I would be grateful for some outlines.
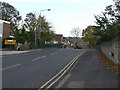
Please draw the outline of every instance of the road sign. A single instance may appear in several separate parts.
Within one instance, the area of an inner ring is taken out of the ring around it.
[[[5,40],[5,44],[9,44],[12,45],[10,44],[15,45],[16,44],[16,40]]]

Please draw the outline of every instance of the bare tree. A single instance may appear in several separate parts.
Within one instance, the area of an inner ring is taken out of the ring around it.
[[[80,45],[78,45],[79,39],[79,38],[81,35],[81,29],[78,27],[73,28],[70,32],[72,36],[73,35],[75,37],[74,40],[75,41],[74,44],[74,48],[78,49]],[[76,38],[76,39],[75,40],[75,38]]]
[[[78,37],[81,35],[81,29],[78,27],[76,27],[72,29],[70,33],[75,37],[77,38]]]

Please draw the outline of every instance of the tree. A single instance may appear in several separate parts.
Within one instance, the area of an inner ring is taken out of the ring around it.
[[[31,13],[26,14],[26,17],[24,21],[25,21],[24,26],[29,30],[32,32],[34,32],[37,28],[37,22],[36,15],[34,13],[30,12]]]
[[[46,21],[45,16],[41,17],[39,16],[37,17],[34,13],[30,12],[31,13],[26,14],[26,17],[24,21],[26,22],[24,24],[25,28],[28,28],[26,29],[30,30],[30,38],[29,39],[31,40],[29,40],[32,45],[34,45],[33,42],[34,44],[35,33],[37,33],[36,35],[37,37],[36,36],[37,40],[37,44],[38,48],[40,45],[38,45],[43,43],[43,41],[49,41],[52,37],[53,37],[54,33],[51,29],[52,27],[48,21],[47,23],[47,19]],[[41,41],[39,41],[38,37],[39,39],[39,37],[39,31],[40,33],[40,37],[41,39],[39,40],[43,40]]]
[[[103,13],[99,15],[95,15],[96,22],[97,26],[88,26],[85,30],[84,29],[82,33],[83,37],[82,36],[83,41],[88,42],[93,46],[101,44],[103,42],[109,41],[110,40],[117,36],[119,33],[120,35],[120,23],[119,25],[120,21],[120,16],[118,15],[117,17],[116,14],[117,13],[119,12],[120,14],[120,1],[117,2],[115,2],[114,6],[112,5],[110,5],[106,7],[104,12],[101,12]],[[116,8],[113,8],[114,7]]]
[[[77,28],[73,28],[70,33],[75,37],[77,38],[78,37],[81,35],[81,31],[79,27],[75,27]]]
[[[114,5],[110,5],[106,7],[105,12],[109,15],[111,16],[111,21],[112,19],[115,25],[116,29],[118,29],[118,33],[120,36],[120,1],[118,0],[119,1],[115,1]]]
[[[82,39],[84,42],[89,42],[90,46],[94,46],[93,47],[96,45],[96,41],[94,41],[98,38],[94,35],[93,34],[93,33],[96,29],[98,27],[94,26],[88,26],[84,31],[83,29],[82,36],[83,36]]]
[[[114,5],[110,5],[105,8],[105,13],[111,16],[110,19],[116,21],[117,19],[117,22],[120,22],[120,1],[115,1]]]
[[[41,38],[44,38],[45,41],[47,41],[51,40],[54,35],[54,31],[52,29],[51,23],[47,22],[46,18],[45,17],[44,15],[43,17],[41,17]],[[38,20],[40,20],[40,16],[39,19]],[[39,22],[40,22],[40,21],[39,21]]]
[[[27,30],[28,28],[29,32],[29,40],[28,40],[30,44],[30,47],[33,48],[34,47],[35,37],[35,32],[37,32],[38,25],[38,21],[36,16],[35,13],[29,12],[31,13],[26,14],[26,17],[24,21],[25,21],[24,25]]]
[[[16,30],[15,32],[15,36],[17,43],[21,43],[24,44],[26,40],[28,43],[29,41],[29,35],[27,31],[26,33],[24,26],[19,30]]]
[[[118,0],[119,1],[115,1],[114,5],[110,5],[106,7],[105,12],[106,13],[109,15],[111,21],[113,21],[113,24],[117,31],[120,36],[120,1]]]
[[[79,27],[77,27],[73,28],[70,32],[76,39],[76,40],[74,44],[74,48],[77,49],[78,49],[78,39],[79,41],[78,37],[80,37],[81,33],[81,31]]]
[[[9,21],[10,23],[10,31],[12,35],[14,35],[14,31],[16,31],[18,27],[19,22],[21,19],[21,17],[18,10],[15,10],[17,9],[8,3],[4,2],[0,2],[0,7],[2,10],[2,19],[6,21]]]
[[[119,25],[120,21],[120,15],[116,16],[116,13],[119,12],[120,14],[120,1],[117,2],[115,2],[114,6],[112,5],[107,6],[105,10],[106,11],[101,14],[102,15],[97,15],[95,16],[96,20],[96,24],[98,25],[99,29],[96,29],[94,33],[93,34],[98,37],[100,38],[98,40],[100,43],[111,40],[112,39],[118,35],[119,33],[120,35],[120,23]],[[116,7],[114,10],[113,7]]]

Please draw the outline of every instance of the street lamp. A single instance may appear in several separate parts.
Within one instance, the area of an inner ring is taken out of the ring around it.
[[[40,10],[40,17],[39,15],[40,21],[40,25],[39,36],[39,42],[40,44],[40,39],[41,27],[41,12],[44,11],[50,11],[52,9],[42,9],[44,10]]]

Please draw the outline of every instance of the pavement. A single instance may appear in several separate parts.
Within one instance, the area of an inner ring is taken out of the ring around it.
[[[87,50],[87,52],[82,56],[81,56],[76,64],[69,74],[55,87],[58,88],[117,88],[118,86],[118,77],[119,77],[117,73],[112,71],[110,68],[108,69],[101,63],[99,59],[98,54],[96,51],[97,50]]]
[[[27,53],[39,50],[43,50],[41,49],[31,49],[29,50],[19,51],[13,50],[15,51],[4,51],[0,50],[0,56],[12,55],[21,54]]]

